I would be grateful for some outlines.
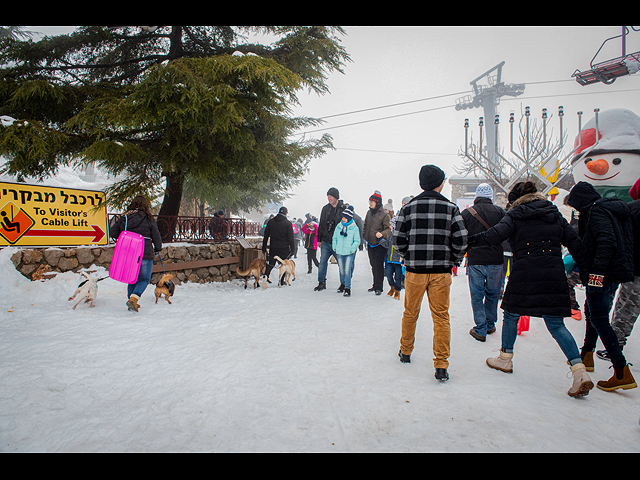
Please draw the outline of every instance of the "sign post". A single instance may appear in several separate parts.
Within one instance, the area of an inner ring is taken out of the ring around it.
[[[108,245],[108,236],[105,194],[99,191],[52,187],[0,182],[0,246],[65,246],[88,245]]]

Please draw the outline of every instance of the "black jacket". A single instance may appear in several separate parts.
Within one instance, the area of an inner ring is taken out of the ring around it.
[[[616,198],[602,198],[591,184],[581,181],[574,186],[566,199],[567,203],[579,212],[578,233],[585,246],[587,257],[585,274],[593,274],[604,275],[604,282],[624,283],[633,280],[634,273],[633,260],[633,227],[631,219],[631,211],[625,202]]]
[[[267,245],[270,238],[270,250],[277,252],[293,252],[295,247],[294,242],[294,237],[292,225],[285,215],[279,213],[267,223],[263,240],[262,251],[266,253]]]
[[[328,242],[331,244],[335,227],[341,221],[342,213],[345,207],[343,202],[340,199],[336,207],[332,207],[330,203],[327,204],[323,207],[318,224],[318,232],[317,243]]]
[[[503,249],[502,245],[494,245],[483,247],[474,248],[467,252],[467,261],[469,265],[502,265],[504,261]],[[491,227],[495,225],[504,217],[505,213],[504,209],[494,204],[489,198],[477,197],[474,201],[473,207],[481,218]],[[466,209],[461,212],[469,237],[487,230],[485,226]]]
[[[504,294],[501,308],[510,313],[540,317],[546,315],[569,317],[571,313],[569,290],[562,255],[562,244],[568,248],[579,268],[583,268],[586,260],[584,247],[574,228],[572,228],[553,203],[540,193],[532,193],[521,197],[515,201],[502,220],[492,228],[470,238],[469,244],[470,248],[488,245],[500,245],[504,240],[508,240],[513,252],[513,264],[510,275]]]
[[[143,258],[145,260],[153,260],[155,253],[161,251],[162,247],[162,239],[155,221],[150,221],[144,212],[134,211],[121,216],[113,226],[109,229],[109,233],[112,238],[117,239],[121,232],[125,230],[131,231],[139,234],[145,237],[145,248]]]

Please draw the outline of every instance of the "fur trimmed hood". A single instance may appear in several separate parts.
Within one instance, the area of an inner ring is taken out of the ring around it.
[[[506,214],[516,220],[521,220],[531,218],[539,218],[550,223],[555,222],[561,214],[556,205],[547,199],[545,195],[539,192],[533,192],[535,193],[525,194],[513,202]]]
[[[531,202],[537,200],[547,200],[546,196],[539,192],[533,192],[535,193],[526,194],[520,197],[510,205],[509,210],[510,210],[522,204]]]

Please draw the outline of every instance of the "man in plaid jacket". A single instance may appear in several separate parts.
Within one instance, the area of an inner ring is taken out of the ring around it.
[[[426,292],[434,324],[433,345],[435,377],[443,382],[449,378],[447,370],[449,365],[450,345],[449,300],[450,293],[452,266],[461,264],[467,247],[467,233],[463,219],[457,206],[441,195],[445,179],[444,171],[434,165],[424,165],[419,173],[420,186],[424,191],[401,209],[398,215],[393,237],[393,243],[403,258],[406,269],[404,311],[402,319],[402,335],[399,356],[402,363],[409,363],[414,346],[416,325],[425,291]]]

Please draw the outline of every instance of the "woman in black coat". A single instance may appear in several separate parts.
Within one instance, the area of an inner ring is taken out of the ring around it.
[[[619,388],[628,389],[637,387],[614,331],[609,322],[609,315],[615,293],[620,283],[629,282],[634,280],[633,249],[634,243],[630,209],[624,201],[616,198],[602,198],[591,184],[581,181],[576,184],[565,199],[565,203],[579,211],[578,232],[586,248],[587,260],[583,276],[589,275],[586,289],[585,316],[587,320],[585,338],[581,353],[588,367],[593,367],[593,351],[599,336],[606,348],[614,368],[615,373],[610,380],[597,382],[598,388],[609,391]]]
[[[517,326],[520,315],[543,317],[547,328],[562,350],[570,364],[573,375],[573,384],[568,393],[572,396],[586,395],[594,386],[587,374],[575,341],[563,322],[565,317],[571,317],[570,295],[562,258],[562,245],[566,246],[579,266],[584,266],[585,250],[576,232],[561,214],[555,205],[536,189],[532,181],[516,185],[510,195],[514,200],[504,218],[489,230],[472,236],[469,240],[469,248],[491,245],[498,245],[507,239],[513,251],[513,265],[501,306],[504,312],[502,332],[502,347],[498,357],[487,359],[487,364],[492,368],[511,373],[513,369],[512,361],[514,344],[517,337]]]
[[[151,213],[147,200],[142,196],[137,196],[132,201],[128,208],[127,212],[117,220],[115,224],[109,229],[110,236],[116,240],[122,231],[127,230],[137,233],[145,237],[145,247],[137,282],[134,284],[128,284],[128,299],[126,303],[129,310],[138,312],[139,306],[138,302],[142,294],[150,282],[152,273],[154,254],[162,249],[162,240],[157,225]]]

